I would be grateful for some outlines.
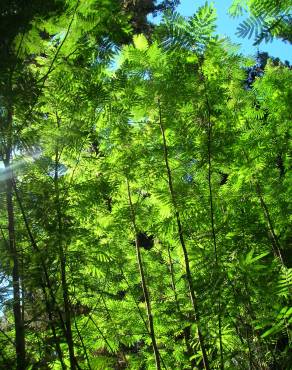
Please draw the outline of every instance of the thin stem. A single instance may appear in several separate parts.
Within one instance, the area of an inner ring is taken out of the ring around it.
[[[49,325],[51,329],[54,339],[57,353],[59,357],[61,363],[62,369],[66,369],[66,365],[64,364],[62,351],[60,345],[58,338],[57,338],[55,326],[53,322],[53,315],[52,317],[53,309],[52,304],[55,305],[58,313],[63,331],[66,336],[66,331],[65,324],[63,320],[62,314],[58,308],[57,309],[56,301],[51,284],[48,271],[40,250],[36,241],[31,231],[27,217],[23,206],[22,201],[17,188],[15,181],[13,183],[14,190],[16,197],[23,219],[29,238],[32,247],[35,252],[37,252],[40,257],[41,265],[45,275],[45,279],[49,292],[52,301],[51,303],[47,295],[45,286],[42,282],[40,283],[42,291],[43,292],[47,311],[49,319]]]
[[[10,164],[11,151],[9,147],[4,163],[7,172],[6,189],[6,206],[8,226],[8,236],[9,250],[13,263],[12,271],[13,291],[13,311],[15,327],[15,338],[16,360],[16,370],[25,370],[26,364],[25,336],[24,323],[22,318],[21,295],[21,282],[18,251],[16,246],[15,223],[13,196],[13,173]]]
[[[92,369],[90,363],[88,355],[85,344],[84,343],[83,338],[79,329],[77,325],[76,319],[74,315],[74,324],[79,338],[82,346],[83,350],[87,363],[89,370],[91,370]]]
[[[129,181],[127,178],[127,183],[128,197],[131,214],[131,219],[135,235],[136,254],[140,275],[143,292],[146,308],[148,320],[150,337],[151,337],[152,344],[156,365],[156,370],[161,370],[160,355],[157,344],[156,339],[154,327],[153,318],[150,299],[146,281],[142,260],[139,243],[138,236],[138,230],[136,224],[136,217],[132,201]]]
[[[169,266],[171,279],[171,284],[174,295],[175,302],[177,311],[180,317],[182,317],[183,316],[179,305],[178,298],[175,281],[175,274],[172,257],[171,256],[169,244],[167,248],[169,262]],[[187,355],[191,358],[193,356],[194,352],[191,345],[190,340],[190,327],[189,326],[183,328],[183,332],[186,348]],[[195,359],[191,359],[190,362],[192,368],[195,368],[196,364],[196,363]]]
[[[259,198],[261,206],[264,212],[265,217],[267,221],[272,237],[272,243],[274,251],[274,252],[279,258],[283,266],[284,266],[284,262],[281,254],[281,250],[279,242],[273,226],[273,224],[268,207],[267,206],[262,195],[261,188],[259,182],[256,182],[256,188],[257,194]]]
[[[127,278],[126,277],[122,269],[121,268],[121,272],[125,281],[127,285],[134,302],[140,317],[143,322],[146,329],[150,337],[150,334],[148,326],[146,320],[144,318],[143,314],[137,301],[136,300],[134,295],[132,291],[131,290],[130,285]]]
[[[74,345],[72,333],[71,322],[71,317],[69,297],[69,292],[66,271],[66,255],[63,244],[63,223],[61,209],[60,199],[59,178],[59,167],[60,153],[57,145],[55,151],[55,168],[54,179],[55,201],[56,212],[57,230],[57,241],[59,253],[59,257],[61,274],[61,282],[63,298],[64,305],[65,317],[66,337],[68,345],[70,362],[71,370],[74,370],[79,367],[74,353]],[[57,115],[57,128],[61,127],[60,126],[60,121]]]
[[[92,322],[98,331],[105,342],[110,350],[112,354],[116,354],[115,353],[113,349],[107,339],[104,335],[99,327],[95,321],[93,320],[92,315],[89,314],[89,318]]]
[[[219,278],[220,280],[220,269],[218,255],[216,235],[215,228],[215,219],[213,199],[212,178],[212,154],[211,152],[212,134],[211,110],[208,96],[206,83],[203,75],[203,82],[207,108],[208,128],[208,140],[207,144],[208,152],[208,186],[209,190],[210,212],[210,219],[211,223],[212,235],[214,250],[216,270],[219,272]],[[220,357],[220,366],[221,370],[224,370],[223,344],[222,339],[222,328],[221,305],[221,284],[219,280],[218,288],[218,296],[217,300],[218,304],[218,323],[219,335]]]
[[[189,258],[185,242],[180,213],[177,206],[175,194],[174,190],[173,185],[172,175],[169,163],[169,159],[167,143],[162,118],[162,114],[160,102],[158,102],[159,114],[159,124],[161,132],[163,143],[164,155],[164,159],[167,172],[168,184],[170,194],[172,203],[175,211],[175,215],[180,243],[182,248],[184,258],[185,268],[191,302],[194,313],[194,321],[197,325],[197,331],[203,359],[203,362],[205,370],[209,370],[210,368],[205,345],[204,341],[204,337],[201,331],[200,324],[199,315],[196,296],[191,274],[190,267]]]

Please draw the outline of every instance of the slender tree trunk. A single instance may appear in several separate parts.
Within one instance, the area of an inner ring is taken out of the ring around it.
[[[90,313],[88,316],[91,321],[94,325],[99,333],[110,350],[110,352],[114,355],[115,355],[115,351],[114,351],[106,337],[101,330],[97,324],[92,317],[92,316]]]
[[[56,331],[55,324],[54,326],[53,320],[52,311],[48,301],[47,301],[46,305],[46,309],[48,314],[49,322],[49,326],[51,329],[51,330],[54,340],[56,352],[57,353],[63,370],[66,370],[67,367],[66,366],[63,359],[63,354],[61,349],[60,342],[57,336]]]
[[[209,191],[210,213],[210,217],[212,233],[213,244],[214,248],[215,262],[216,269],[220,280],[220,269],[218,255],[216,234],[215,229],[214,222],[215,218],[214,211],[213,199],[212,182],[212,167],[211,152],[212,132],[211,111],[208,97],[205,82],[204,83],[205,93],[206,99],[208,119],[208,146],[207,144],[208,150],[208,183]],[[223,344],[222,339],[222,328],[221,305],[221,283],[219,279],[218,290],[218,295],[217,299],[218,309],[218,325],[219,335],[220,357],[220,366],[221,370],[224,370]]]
[[[13,172],[10,165],[11,150],[10,147],[7,151],[4,163],[6,170],[6,174],[7,178],[6,183],[6,205],[8,225],[8,242],[13,264],[12,272],[13,294],[13,310],[15,326],[15,335],[16,357],[16,369],[21,370],[25,369],[26,365],[25,336],[24,323],[22,315],[21,298],[21,282],[18,251],[16,246],[15,229],[14,204],[13,203]]]
[[[14,190],[16,197],[23,219],[28,235],[32,248],[40,257],[41,264],[45,277],[45,284],[43,283],[40,284],[44,295],[46,297],[46,304],[48,304],[48,307],[51,307],[51,313],[55,309],[58,314],[60,320],[61,326],[66,338],[66,329],[62,314],[58,307],[51,282],[49,277],[49,273],[47,267],[43,258],[39,247],[36,240],[33,235],[25,212],[20,195],[19,194],[17,187],[14,180]],[[50,299],[47,296],[46,292],[46,288],[48,288]]]
[[[140,317],[143,322],[146,329],[149,335],[150,335],[148,325],[139,306],[139,303],[137,302],[135,297],[132,291],[129,283],[122,269],[121,268],[121,272],[125,281],[127,285],[131,295],[134,303],[137,309],[137,311]]]
[[[279,258],[282,265],[284,266],[284,262],[282,257],[280,244],[279,243],[278,238],[275,232],[272,220],[270,214],[269,210],[264,200],[260,184],[255,177],[254,175],[253,178],[253,184],[255,187],[256,192],[260,202],[261,207],[264,213],[271,235],[271,241],[273,249],[274,254]],[[244,152],[244,155],[247,162],[249,162],[249,158],[246,152]],[[247,121],[248,125],[249,127],[249,123]]]
[[[169,246],[167,247],[169,263],[169,267],[171,278],[171,283],[172,289],[174,293],[174,297],[178,314],[182,317],[182,313],[180,309],[176,287],[175,280],[175,273],[172,259],[170,251],[170,247]],[[189,358],[191,358],[194,354],[194,352],[190,343],[191,335],[190,331],[190,327],[189,326],[183,328],[183,333],[186,347],[186,351]],[[195,359],[193,359],[189,361],[191,366],[194,370],[196,363]]]
[[[175,273],[173,265],[173,263],[170,251],[170,247],[168,245],[167,249],[169,262],[169,267],[171,279],[171,284],[174,295],[175,302],[176,304],[177,310],[180,314],[180,308],[178,300],[178,297],[176,289],[175,278]]]
[[[11,167],[12,148],[13,122],[13,102],[11,98],[12,94],[12,79],[13,71],[11,69],[8,84],[11,95],[8,102],[7,119],[4,126],[4,133],[6,130],[6,147],[2,156],[6,172],[6,206],[8,229],[8,247],[13,263],[12,272],[13,294],[13,310],[15,329],[16,366],[16,370],[20,370],[25,369],[26,363],[25,334],[21,302],[21,282],[19,260],[19,255],[16,244],[15,225],[15,220],[13,198],[13,171]]]
[[[242,290],[242,294],[244,294],[245,308],[244,317],[239,313],[237,316],[237,318],[240,322],[242,328],[245,328],[248,324],[251,328],[251,332],[247,333],[245,337],[248,347],[249,351],[249,358],[248,360],[250,364],[253,363],[257,365],[260,370],[264,370],[263,369],[262,361],[264,357],[264,353],[262,349],[262,340],[258,332],[254,332],[253,328],[252,323],[258,321],[250,299],[251,294],[248,288],[246,279],[245,277],[243,281],[244,285],[244,290]],[[227,277],[228,281],[228,285],[232,288],[234,302],[233,303],[235,307],[239,304],[238,299],[238,293],[234,284],[233,280]],[[243,338],[239,331],[237,326],[235,323],[236,330],[242,343]],[[255,369],[255,366],[250,369]]]
[[[79,338],[82,346],[85,357],[87,362],[88,368],[90,370],[92,369],[90,363],[88,355],[85,344],[84,343],[83,338],[79,329],[77,325],[76,319],[74,316],[74,324]]]
[[[205,370],[210,370],[206,349],[204,337],[201,330],[199,314],[197,304],[197,300],[191,274],[190,267],[188,252],[185,243],[180,213],[177,206],[175,194],[174,190],[173,185],[172,175],[169,163],[168,154],[168,149],[165,134],[165,132],[162,120],[162,115],[160,102],[158,102],[159,114],[159,124],[161,132],[163,143],[164,155],[164,159],[167,172],[169,190],[172,203],[175,211],[175,215],[180,243],[183,252],[185,268],[186,275],[191,302],[194,314],[194,321],[197,325],[197,332],[200,345],[202,353],[203,363]]]
[[[150,299],[148,290],[146,282],[142,259],[138,237],[138,230],[136,224],[136,218],[132,202],[129,181],[127,179],[128,196],[131,214],[133,229],[134,229],[135,237],[136,254],[140,275],[143,292],[146,308],[149,327],[149,333],[151,338],[152,344],[156,365],[156,370],[161,370],[161,366],[160,355],[157,344],[156,339],[154,327],[153,318]]]
[[[269,211],[269,210],[264,200],[259,182],[256,182],[256,191],[260,201],[261,206],[268,224],[272,239],[272,244],[274,251],[275,255],[279,258],[283,266],[284,266],[284,262],[282,257],[281,250],[277,235],[276,235],[271,217]]]
[[[119,331],[116,325],[116,324],[113,319],[109,309],[106,303],[106,301],[104,297],[104,295],[101,291],[101,299],[102,301],[107,314],[108,319],[109,319],[112,324],[112,326],[115,332],[115,335],[117,339],[120,343],[121,340],[121,337],[119,333]],[[128,361],[123,350],[120,350],[120,352],[122,356],[123,360],[125,364],[128,364]]]
[[[74,343],[72,334],[70,306],[68,285],[67,281],[66,270],[66,254],[64,250],[63,241],[63,226],[61,210],[60,202],[59,179],[59,152],[56,148],[55,159],[55,169],[54,180],[55,200],[56,209],[57,231],[57,240],[59,252],[60,267],[61,273],[61,282],[63,298],[65,319],[66,339],[68,346],[69,353],[70,365],[71,370],[75,370],[78,365],[75,357],[74,350]]]
[[[16,199],[22,215],[25,226],[32,248],[40,257],[41,264],[45,277],[45,283],[41,282],[40,284],[44,297],[47,311],[49,319],[49,325],[51,329],[55,344],[57,353],[59,357],[61,364],[63,370],[67,368],[63,360],[63,356],[59,341],[57,337],[56,332],[55,326],[53,322],[53,306],[56,305],[56,310],[58,314],[65,337],[66,335],[66,331],[65,324],[63,320],[62,315],[56,304],[56,300],[54,294],[51,284],[48,271],[40,250],[34,237],[31,231],[29,223],[24,209],[23,204],[16,185],[15,180],[13,184]],[[46,287],[47,286],[49,293],[50,298],[47,296]]]
[[[56,351],[60,360],[62,369],[64,370],[67,368],[64,362],[63,357],[62,351],[60,346],[60,342],[56,334],[56,329],[53,320],[53,309],[52,305],[56,303],[54,294],[51,285],[48,272],[40,251],[38,246],[31,232],[28,222],[21,199],[18,192],[15,182],[13,184],[14,190],[16,197],[24,222],[29,238],[32,248],[36,252],[40,255],[41,263],[45,276],[46,283],[49,290],[50,298],[51,296],[51,302],[47,294],[45,285],[42,281],[40,284],[44,296],[46,308],[49,320],[49,326],[52,332],[54,340]],[[64,334],[66,337],[65,325],[63,320],[62,315],[59,309],[57,309]]]
[[[61,154],[59,153],[58,142],[55,151],[55,157],[54,180],[55,201],[56,213],[57,235],[57,239],[59,255],[61,275],[61,282],[63,298],[65,319],[65,323],[66,339],[68,346],[69,353],[70,365],[71,370],[74,370],[79,367],[75,357],[74,350],[74,344],[72,332],[71,321],[71,316],[69,294],[66,271],[66,253],[64,249],[63,242],[63,223],[61,209],[60,199],[59,178],[59,162]],[[60,129],[60,119],[56,113],[57,128]]]

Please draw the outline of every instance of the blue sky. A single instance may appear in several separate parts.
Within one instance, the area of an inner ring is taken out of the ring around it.
[[[240,24],[242,18],[236,18],[234,19],[229,16],[227,12],[233,0],[213,0],[217,13],[218,18],[217,23],[218,27],[216,32],[220,35],[225,35],[230,37],[233,42],[242,44],[240,52],[241,51],[244,55],[251,56],[256,54],[258,50],[268,52],[271,56],[278,57],[283,61],[287,60],[292,62],[292,49],[290,45],[279,40],[275,40],[271,43],[267,44],[263,42],[258,47],[252,46],[253,42],[247,38],[239,38],[235,35],[237,26]],[[195,12],[197,8],[205,3],[205,0],[181,0],[181,3],[176,10],[184,16],[190,16]]]

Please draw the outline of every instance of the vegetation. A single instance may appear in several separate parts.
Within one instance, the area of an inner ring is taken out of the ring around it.
[[[215,34],[216,12],[212,5],[205,4],[192,17],[184,18],[174,11],[177,1],[148,2],[92,0],[56,1],[41,6],[32,0],[30,7],[20,1],[3,1],[0,8],[1,39],[0,62],[0,182],[0,309],[0,369],[178,369],[234,369],[287,370],[291,364],[291,332],[292,310],[291,303],[292,265],[290,218],[291,179],[290,168],[291,70],[289,65],[262,55],[260,63],[236,54],[233,45]],[[164,14],[161,23],[155,27],[147,22],[146,14],[162,10]]]
[[[230,8],[230,14],[235,17],[244,14],[247,10],[248,16],[238,27],[237,34],[241,37],[247,37],[249,38],[254,37],[254,45],[258,45],[263,41],[267,42],[271,41],[275,38],[279,38],[290,43],[292,42],[292,25],[291,6],[291,2],[284,0],[275,1],[273,0],[233,0],[232,6]]]

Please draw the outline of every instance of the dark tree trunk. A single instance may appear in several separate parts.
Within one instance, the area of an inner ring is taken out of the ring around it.
[[[15,336],[16,358],[16,369],[21,370],[25,369],[26,360],[25,345],[25,339],[24,324],[22,316],[21,295],[21,282],[19,264],[19,256],[16,245],[15,230],[14,203],[13,205],[13,173],[10,165],[11,149],[7,150],[7,151],[4,163],[6,170],[6,174],[7,178],[6,183],[6,204],[8,227],[8,239],[9,249],[13,263],[12,273],[13,291],[13,310],[15,326]]]

